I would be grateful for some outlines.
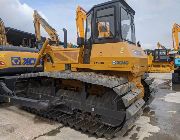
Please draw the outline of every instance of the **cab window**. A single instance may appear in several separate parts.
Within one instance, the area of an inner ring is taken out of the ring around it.
[[[166,55],[166,53],[167,55],[166,50],[160,50],[159,54],[162,55]]]
[[[114,7],[109,7],[111,8],[102,9],[97,11],[96,14],[96,33],[95,37],[99,39],[102,38],[113,38],[115,36],[114,15]]]
[[[123,40],[128,41],[134,43],[136,42],[135,35],[135,30],[134,19],[132,15],[127,12],[124,8],[121,8],[121,26],[122,38]]]

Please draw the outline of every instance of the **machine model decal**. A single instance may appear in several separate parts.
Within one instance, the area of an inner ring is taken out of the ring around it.
[[[115,65],[128,65],[130,63],[127,61],[112,61],[112,64]]]
[[[18,65],[34,65],[36,62],[36,58],[22,58],[22,59],[19,57],[11,57],[11,61],[12,65],[15,65],[13,66]]]
[[[34,65],[36,62],[36,58],[23,58],[23,62],[22,65]]]

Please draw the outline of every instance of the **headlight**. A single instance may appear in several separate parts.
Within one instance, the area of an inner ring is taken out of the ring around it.
[[[0,61],[0,66],[5,66],[5,63],[2,61]]]

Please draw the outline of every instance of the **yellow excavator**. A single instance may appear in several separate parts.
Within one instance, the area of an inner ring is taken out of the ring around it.
[[[15,84],[17,88],[13,91],[4,86],[4,93],[3,97],[8,99],[12,102],[16,101],[17,104],[24,106],[27,110],[47,118],[55,120],[83,132],[90,133],[101,137],[110,138],[124,135],[128,129],[132,127],[135,121],[142,113],[143,108],[148,104],[152,98],[153,89],[151,86],[153,80],[145,73],[148,68],[148,61],[147,56],[142,49],[136,45],[134,19],[135,11],[123,0],[113,0],[93,6],[89,12],[86,12],[79,7],[76,12],[76,19],[78,36],[77,40],[78,44],[78,48],[59,48],[48,43],[52,40],[47,39],[43,45],[39,54],[38,60],[43,59],[44,72],[37,73],[21,74]],[[86,27],[83,26],[86,21]]]
[[[147,53],[148,57],[148,67],[149,65],[148,72],[151,73],[171,73],[174,69],[174,65],[173,60],[169,54],[170,50],[169,50],[158,42],[157,45],[157,49],[153,50],[144,51]]]
[[[42,17],[35,9],[34,13],[33,18],[34,16],[34,23],[35,31],[36,39],[37,43],[42,43],[41,36],[41,29],[40,27],[41,25],[48,34],[52,42],[54,42],[55,45],[58,45],[59,44],[59,40],[57,32],[54,28],[50,26],[48,22],[43,18]]]
[[[38,50],[33,48],[21,47],[13,46],[8,43],[7,40],[6,32],[4,24],[1,18],[0,20],[0,76],[8,75],[12,75],[22,73],[31,72],[35,63],[36,63],[36,59],[38,56]]]
[[[15,86],[14,85],[15,79],[19,77],[18,76],[19,74],[33,72],[31,71],[38,72],[43,71],[43,69],[41,65],[35,68],[34,67],[34,63],[35,65],[38,55],[38,51],[37,49],[24,47],[14,46],[10,45],[7,41],[7,39],[5,27],[3,22],[1,18],[0,21],[0,93],[3,94],[3,92],[2,88],[5,84],[9,89],[14,90]],[[0,98],[1,101],[3,101],[2,98]]]
[[[65,48],[69,47],[67,48],[72,48],[72,44],[68,43],[67,42],[67,31],[64,27],[63,29],[64,35],[64,42],[61,42],[59,38],[59,36],[57,32],[43,17],[35,10],[33,15],[34,21],[34,26],[35,30],[36,40],[38,47],[39,48],[41,48],[43,43],[45,40],[42,40],[41,35],[41,27],[40,29],[41,25],[49,36],[51,40],[50,44],[54,46],[57,46],[63,48],[63,47]]]

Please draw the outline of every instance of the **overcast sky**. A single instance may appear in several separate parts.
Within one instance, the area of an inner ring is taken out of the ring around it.
[[[4,21],[6,26],[8,26],[29,32],[34,33],[34,29],[32,15],[34,9],[38,10],[43,17],[48,20],[49,24],[57,30],[61,40],[63,40],[63,34],[62,29],[65,28],[68,30],[68,38],[69,42],[76,42],[76,34],[75,15],[75,11],[78,4],[88,11],[93,5],[103,2],[108,0],[0,0],[0,16]],[[136,12],[135,18],[136,30],[136,37],[142,44],[143,48],[155,48],[158,41],[162,44],[168,47],[172,47],[172,39],[171,30],[173,23],[180,23],[180,13],[179,15],[180,0],[126,0],[129,4]]]

